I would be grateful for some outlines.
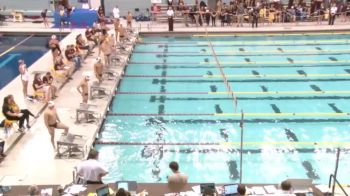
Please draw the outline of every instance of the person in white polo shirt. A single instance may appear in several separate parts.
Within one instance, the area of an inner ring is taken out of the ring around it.
[[[91,149],[88,156],[88,159],[80,163],[77,167],[77,174],[88,184],[103,184],[102,179],[102,177],[109,173],[108,172],[106,168],[98,161],[98,157],[99,153],[96,149]]]
[[[336,4],[333,4],[330,10],[329,25],[334,25],[335,18],[337,13],[338,8],[337,8]]]

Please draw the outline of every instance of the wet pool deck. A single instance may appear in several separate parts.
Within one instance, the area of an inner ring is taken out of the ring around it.
[[[14,133],[6,139],[6,147],[7,157],[0,165],[0,184],[10,184],[14,185],[31,184],[66,184],[72,182],[72,175],[73,167],[79,163],[82,159],[59,159],[55,157],[55,153],[51,145],[48,132],[43,122],[43,116],[41,113],[45,105],[42,103],[33,103],[25,100],[22,94],[22,86],[19,76],[0,91],[0,101],[5,96],[9,94],[13,94],[17,103],[23,108],[27,108],[36,114],[40,114],[38,119],[34,121],[31,129],[23,134]],[[74,79],[65,84],[59,93],[59,97],[55,101],[58,112],[62,121],[70,127],[70,132],[76,134],[83,135],[88,138],[88,145],[91,145],[99,128],[98,124],[75,123],[75,110],[79,105],[81,98],[76,89],[77,86],[81,80],[83,72],[93,72],[93,63],[98,53],[95,47],[95,53],[91,56],[87,58],[81,69],[76,72],[73,77]],[[257,28],[252,29],[249,23],[240,28],[232,27],[186,27],[182,24],[175,24],[175,32],[259,32],[263,33],[270,32],[276,32],[337,31],[350,31],[350,20],[346,23],[340,23],[336,21],[335,26],[328,26],[325,21],[323,25],[316,25],[315,23],[283,24],[264,25]],[[0,26],[0,32],[36,32],[41,33],[45,32],[59,34],[58,29],[44,29],[43,24],[23,23],[16,23],[6,22],[5,26]],[[141,32],[157,32],[162,33],[167,32],[167,24],[163,23],[159,24],[155,23],[144,22],[142,23],[136,23],[135,27],[141,29]],[[52,66],[52,56],[50,51],[30,67],[29,72],[40,71],[48,71],[51,64]],[[83,29],[64,29],[65,32],[72,32],[60,42],[61,46],[74,42],[76,35],[83,32]],[[89,102],[97,105],[102,114],[108,106],[108,99],[95,99]],[[62,131],[58,130],[56,137],[57,140]],[[31,84],[29,84],[29,94],[32,94]],[[32,81],[34,75],[32,73],[29,81]],[[113,82],[108,85],[113,90]],[[1,129],[0,138],[4,137]],[[118,73],[122,71],[122,67],[119,67]]]

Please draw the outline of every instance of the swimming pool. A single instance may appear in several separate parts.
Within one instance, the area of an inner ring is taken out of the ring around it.
[[[1,72],[0,89],[1,89],[5,86],[16,77],[19,75],[18,66],[18,60],[23,58],[27,65],[27,66],[31,66],[34,62],[47,52],[47,41],[50,36],[40,35],[30,35],[26,34],[22,35],[16,35],[6,34],[0,36],[0,74]]]
[[[349,142],[350,122],[348,101],[350,97],[350,33],[335,33],[333,34],[316,34],[214,35],[144,36],[144,43],[136,45],[128,65],[96,144],[96,148],[100,150],[100,159],[109,169],[109,174],[104,178],[104,182],[113,182],[117,180],[135,180],[139,182],[166,182],[166,178],[170,173],[168,166],[169,162],[174,160],[179,162],[181,171],[189,175],[189,182],[212,182],[221,183],[238,182],[241,174],[243,183],[277,183],[287,178],[311,178],[317,183],[327,183],[330,174],[334,172],[336,147],[342,147],[338,178],[341,183],[350,183],[348,176],[350,172]],[[240,134],[241,110],[244,114],[243,172],[239,173],[240,155]],[[233,91],[237,101],[234,101],[229,88]],[[225,84],[224,77],[228,81],[230,88]]]

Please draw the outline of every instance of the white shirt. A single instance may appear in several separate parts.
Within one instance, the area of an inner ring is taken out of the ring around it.
[[[89,159],[80,163],[77,167],[77,172],[79,176],[84,177],[82,178],[86,181],[94,181],[96,182],[101,180],[100,178],[101,174],[103,174],[107,173],[107,170],[101,163],[94,159]]]
[[[20,72],[21,76],[21,79],[24,81],[28,81],[29,79],[29,74],[28,70],[26,66],[26,64],[22,63],[24,64],[20,64],[19,67]]]
[[[172,9],[170,10],[171,9],[167,10],[167,16],[169,17],[173,17],[174,15],[174,11]]]
[[[119,8],[115,7],[114,9],[113,7],[113,14],[114,18],[119,18],[120,17],[120,13]]]
[[[334,6],[332,7],[331,8],[331,14],[336,14],[337,10],[337,8],[338,7]]]

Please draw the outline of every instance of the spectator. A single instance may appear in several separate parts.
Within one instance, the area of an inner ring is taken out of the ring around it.
[[[85,32],[85,36],[88,41],[93,42],[96,47],[98,44],[97,37],[96,39],[95,34],[92,28],[87,28]]]
[[[129,192],[122,188],[119,188],[115,195],[116,196],[131,196],[130,192]]]
[[[54,140],[55,134],[55,129],[64,129],[64,134],[67,135],[69,130],[69,127],[62,123],[59,117],[55,108],[55,104],[53,101],[49,101],[47,110],[44,113],[44,121],[47,128],[49,132],[51,140],[51,143],[54,149],[55,149],[55,138]]]
[[[91,149],[88,156],[88,160],[86,160],[80,163],[77,167],[77,174],[85,180],[87,184],[103,184],[102,179],[102,177],[109,173],[108,172],[106,168],[99,162],[98,161],[99,152],[95,149]]]
[[[105,20],[105,14],[103,10],[102,6],[99,6],[97,13],[98,17],[98,23],[102,24],[100,25],[103,26],[104,26]]]
[[[172,6],[173,2],[173,0],[167,0],[168,6]]]
[[[253,29],[255,25],[256,29],[258,27],[258,23],[259,13],[257,9],[258,8],[253,8],[252,12],[251,10],[252,22],[252,27]]]
[[[173,21],[174,13],[174,12],[171,6],[169,6],[167,11],[168,21],[168,27],[169,31],[173,31],[173,27],[174,19]]]
[[[65,23],[66,21],[65,12],[65,8],[62,6],[60,6],[59,9],[60,23],[60,28],[64,28]]]
[[[68,61],[68,62],[73,63],[74,63],[75,67],[75,69],[79,69],[81,66],[81,58],[76,52],[74,45],[67,45],[66,51],[65,52],[65,56]]]
[[[83,38],[81,34],[77,35],[76,39],[76,43],[77,47],[79,50],[83,50],[87,51],[87,55],[89,55],[93,52],[91,52],[92,49],[86,42]]]
[[[239,196],[243,196],[246,195],[246,189],[245,185],[241,184],[239,184],[237,188],[237,193],[238,191]]]
[[[49,24],[47,18],[47,11],[49,10],[45,9],[41,12],[41,17],[42,17],[45,28],[48,28],[49,26]]]
[[[31,116],[35,118],[37,118],[37,116],[36,116],[31,112],[27,109],[20,109],[16,102],[15,103],[13,95],[9,95],[7,96],[8,98],[8,102],[11,109],[16,113],[22,113],[26,121],[26,126],[29,130],[30,126],[30,125],[29,122],[30,124],[29,117]]]
[[[237,8],[237,27],[241,26],[242,27],[243,27],[243,23],[245,11],[243,3],[239,3],[238,7]]]
[[[34,97],[37,99],[43,98],[46,102],[50,101],[52,97],[51,93],[51,89],[50,91],[49,86],[44,85],[44,82],[43,82],[39,73],[36,73],[34,77],[33,84],[32,84],[35,94],[34,92]]]
[[[168,177],[168,184],[180,184],[182,185],[187,184],[188,179],[187,175],[184,174],[179,171],[179,166],[177,162],[174,161],[169,164],[169,168],[171,169],[173,173],[172,175]]]
[[[61,54],[58,50],[55,50],[54,55],[54,70],[60,74],[64,75],[67,79],[72,79],[71,76],[73,74],[74,70],[75,69],[73,65],[68,66],[63,62],[63,58]]]
[[[57,35],[52,35],[50,40],[48,42],[49,48],[53,51],[56,49],[58,49],[61,54],[61,50],[59,45],[59,41],[56,36]]]
[[[212,26],[216,26],[216,24],[217,12],[214,10],[212,10],[211,15]]]
[[[14,110],[9,102],[9,96],[7,96],[4,98],[4,102],[2,108],[2,112],[6,119],[8,120],[15,121],[19,121],[19,127],[18,131],[21,132],[25,131],[24,130],[24,126],[23,128],[24,121],[26,118],[23,113],[14,111]]]
[[[113,8],[112,12],[113,12],[114,19],[119,19],[120,15],[120,11],[117,5]]]
[[[21,78],[22,83],[23,87],[23,93],[25,98],[28,98],[28,89],[29,73],[27,67],[23,59],[19,60],[18,63],[19,67],[18,67]]]
[[[40,195],[40,191],[37,185],[30,185],[28,188],[28,195],[31,196],[39,196]]]
[[[291,194],[293,193],[292,188],[291,182],[289,180],[285,180],[281,182],[281,192],[284,194]]]
[[[335,18],[337,13],[338,8],[337,8],[336,4],[333,4],[330,10],[329,25],[334,25]]]

